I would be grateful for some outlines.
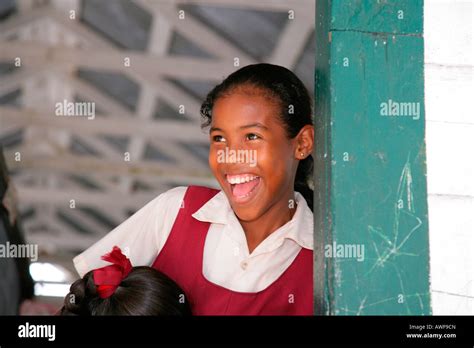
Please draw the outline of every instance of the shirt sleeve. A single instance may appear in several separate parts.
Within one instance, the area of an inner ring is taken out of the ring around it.
[[[102,267],[110,263],[101,260],[101,256],[111,251],[115,245],[121,248],[122,252],[129,257],[133,266],[151,266],[157,256],[162,249],[169,235],[182,203],[187,187],[177,187],[161,194],[151,201],[93,245],[73,259],[74,265],[81,278],[90,270]]]

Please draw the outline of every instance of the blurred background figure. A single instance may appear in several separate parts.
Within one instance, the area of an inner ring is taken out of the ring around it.
[[[252,1],[230,0],[0,0],[0,139],[11,178],[17,188],[19,216],[24,227],[26,242],[38,246],[39,258],[30,264],[27,260],[0,260],[1,284],[7,295],[0,300],[0,314],[14,314],[22,300],[37,296],[34,301],[23,302],[22,313],[50,313],[52,308],[58,308],[76,276],[71,259],[99,239],[153,198],[172,187],[192,185],[218,186],[207,167],[208,137],[200,128],[199,106],[209,90],[227,75],[247,64],[265,62],[282,65],[294,71],[312,93],[314,89],[314,0],[266,0]],[[8,235],[1,230],[0,243],[6,242]]]
[[[5,160],[0,147],[0,245],[5,246],[2,250],[0,261],[0,276],[2,281],[0,283],[0,314],[5,315],[15,315],[19,313],[19,309],[22,301],[33,297],[33,281],[29,273],[29,258],[7,257],[5,248],[9,243],[14,244],[25,244],[20,227],[20,223],[17,215],[15,191],[7,170]]]

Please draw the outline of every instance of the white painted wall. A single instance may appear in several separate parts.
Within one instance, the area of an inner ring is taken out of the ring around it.
[[[474,0],[425,0],[424,18],[425,46],[425,76],[426,132],[428,183],[428,195],[431,271],[432,306],[434,315],[455,315],[474,314],[474,82],[474,48],[473,44],[474,16]]]

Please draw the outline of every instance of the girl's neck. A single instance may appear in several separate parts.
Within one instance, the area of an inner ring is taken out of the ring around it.
[[[279,228],[291,220],[296,210],[296,204],[294,196],[294,192],[292,192],[286,201],[282,200],[270,208],[264,215],[253,221],[240,221],[246,236],[249,253],[250,255],[256,247],[271,234]],[[290,204],[291,200],[295,204]]]

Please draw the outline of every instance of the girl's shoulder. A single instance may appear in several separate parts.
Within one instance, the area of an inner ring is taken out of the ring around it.
[[[184,186],[179,186],[166,191],[159,194],[152,199],[136,212],[134,215],[147,215],[156,211],[166,211],[173,210],[175,206],[178,207],[183,199],[188,187]]]
[[[180,205],[184,198],[186,192],[189,186],[178,186],[161,193],[146,205],[150,205],[152,209],[163,208],[166,210],[171,206]]]
[[[192,185],[188,186],[179,186],[171,189],[160,194],[147,204],[155,207],[157,206],[168,205],[173,202],[182,202],[186,199],[192,198],[192,201],[201,201],[204,199],[205,201],[211,198],[217,194],[220,190],[216,188],[203,186]],[[187,191],[188,193],[187,198],[185,198]]]
[[[160,194],[157,198],[176,199],[174,198],[181,199],[182,199],[188,188],[188,186],[179,186],[168,190]]]
[[[220,190],[210,187],[193,185],[189,186],[179,186],[171,189],[160,194],[156,199],[160,198],[165,199],[177,199],[181,200],[189,189],[196,193],[197,192],[201,193],[208,192],[212,193],[219,192]]]
[[[193,190],[193,192],[218,192],[219,190],[209,187],[193,185],[189,186],[179,186],[168,190],[158,195],[155,199],[176,199],[181,200],[184,196],[188,190]]]
[[[186,199],[192,206],[197,205],[201,205],[216,195],[220,190],[214,188],[202,186],[190,185],[192,186],[182,186],[176,187],[162,193],[153,200],[150,204],[154,206],[154,208],[161,207],[165,206],[167,210],[170,206],[174,207],[178,205],[182,206]]]

